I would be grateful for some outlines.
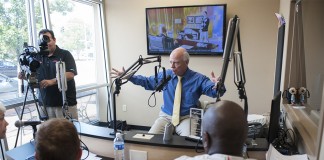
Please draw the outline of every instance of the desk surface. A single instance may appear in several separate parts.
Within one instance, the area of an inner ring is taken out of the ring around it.
[[[18,160],[22,160],[26,159],[26,158],[31,156],[34,155],[35,149],[34,150],[35,146],[34,148],[34,142],[29,142],[31,143],[27,143],[21,146],[19,146],[13,149],[6,152],[7,156],[8,156],[13,159]]]
[[[178,148],[189,149],[195,149],[197,144],[198,143],[186,140],[184,136],[178,136],[174,135],[171,140],[167,142],[163,141],[163,134],[154,134],[152,138],[147,140],[143,139],[134,138],[134,135],[139,134],[143,135],[143,132],[125,131],[124,134],[124,139],[126,144],[137,144],[149,146],[155,146],[162,147],[180,149]],[[91,137],[98,139],[103,139],[113,141],[115,135],[110,135],[114,130],[106,127],[100,127],[87,124],[83,123],[74,123],[74,124],[81,135]],[[34,154],[34,142],[30,142],[6,152],[7,155],[13,159],[18,159],[20,160],[25,158]],[[248,143],[248,151],[267,151],[269,144],[265,138],[257,138],[256,141],[257,145],[252,145]],[[103,157],[104,160],[110,160],[110,158]],[[150,134],[145,133],[144,136],[149,136]],[[198,148],[202,149],[202,146],[198,147]],[[251,141],[249,138],[247,142]]]
[[[181,136],[174,135],[170,141],[163,141],[163,135],[161,134],[149,134],[141,132],[135,131],[125,131],[124,134],[123,132],[124,136],[125,143],[129,143],[147,145],[165,147],[178,148],[195,149],[198,143],[186,140],[185,141],[185,137]],[[114,135],[110,135],[113,131],[114,130],[106,127],[103,127],[95,126],[84,123],[80,122],[82,123],[75,123],[75,125],[81,135],[86,136],[102,139],[111,140],[113,141],[114,137]],[[248,143],[248,151],[267,151],[269,146],[269,144],[265,138],[257,138],[256,141],[257,145],[251,145],[251,143]],[[135,138],[133,136],[137,134],[144,134],[144,136],[149,135],[154,135],[150,140]],[[251,139],[247,139],[247,142],[251,142]],[[202,146],[198,147],[202,149]]]

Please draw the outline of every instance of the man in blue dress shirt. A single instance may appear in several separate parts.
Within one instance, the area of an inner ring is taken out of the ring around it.
[[[166,70],[166,75],[171,77],[170,81],[164,86],[163,91],[163,99],[164,103],[161,107],[161,110],[159,114],[159,118],[155,121],[153,125],[149,131],[149,133],[160,134],[164,134],[165,124],[171,123],[173,112],[173,108],[175,96],[175,92],[178,81],[178,76],[182,77],[182,88],[180,110],[180,120],[179,124],[175,126],[175,131],[178,135],[185,136],[190,135],[190,108],[197,108],[198,106],[200,96],[204,94],[205,95],[215,98],[217,93],[215,86],[218,80],[215,76],[213,72],[211,74],[212,78],[210,79],[206,76],[189,69],[188,65],[189,63],[189,55],[186,49],[180,47],[175,49],[174,49],[170,55],[170,63],[171,69]],[[156,86],[155,76],[146,77],[139,75],[134,75],[128,79],[134,84],[142,86],[147,90],[154,90]],[[113,68],[111,74],[116,77],[122,75],[125,71],[119,71]],[[158,73],[158,78],[161,79],[163,78],[163,72]],[[191,125],[193,131],[196,127],[195,125]]]

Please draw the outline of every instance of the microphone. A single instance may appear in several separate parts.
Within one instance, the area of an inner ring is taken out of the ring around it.
[[[18,120],[15,122],[15,126],[19,128],[19,127],[28,126],[34,126],[38,125],[42,123],[41,121],[24,121]]]
[[[154,92],[152,93],[159,91],[160,93],[163,88],[168,82],[171,78],[171,76],[169,75],[164,79],[162,80],[160,84],[156,87]]]

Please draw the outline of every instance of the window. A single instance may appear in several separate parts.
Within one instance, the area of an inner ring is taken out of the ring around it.
[[[21,94],[20,87],[23,83],[26,89],[27,83],[17,79],[17,75],[20,70],[19,57],[24,51],[24,41],[30,46],[38,47],[38,33],[40,29],[47,28],[53,30],[59,47],[70,51],[76,62],[78,74],[75,78],[77,91],[79,115],[79,120],[88,123],[100,119],[98,113],[106,111],[100,111],[99,104],[106,106],[105,102],[101,103],[101,99],[97,99],[99,91],[101,96],[107,95],[107,89],[102,85],[107,83],[106,67],[107,66],[105,43],[105,32],[102,27],[104,23],[102,15],[103,9],[103,5],[101,1],[97,0],[80,0],[76,1],[66,0],[53,0],[49,1],[39,0],[29,0],[23,1],[5,0],[0,2],[0,66],[0,101],[10,104],[10,108],[21,106],[25,96],[27,96],[28,104],[24,108],[30,108],[28,114],[24,113],[24,118],[29,118],[34,120],[38,120],[38,114],[31,94]],[[7,130],[8,148],[12,149],[16,140],[17,129],[14,125],[15,121],[19,119],[14,109],[8,109],[6,113],[6,119],[9,123]],[[29,141],[32,137],[32,131],[23,131],[23,138],[18,142],[18,146],[21,140],[23,144]]]
[[[61,0],[53,0],[49,1],[50,5],[50,17],[52,29],[54,31],[56,39],[56,44],[61,48],[69,50],[72,54],[76,62],[77,66],[78,74],[75,78],[77,86],[84,85],[91,83],[96,83],[96,53],[94,48],[95,46],[95,33],[94,28],[95,24],[94,15],[94,7],[92,4],[80,3],[72,1],[67,1],[64,5],[66,9],[64,10],[57,10],[54,8],[62,6]],[[59,6],[55,4],[60,4]]]
[[[27,28],[27,18],[20,18],[23,17],[27,17],[26,13],[27,13],[25,5],[25,1],[12,1],[6,0],[0,2],[1,7],[0,10],[1,15],[0,20],[0,54],[0,77],[6,77],[8,81],[0,81],[0,99],[9,98],[16,98],[18,95],[18,84],[15,85],[12,89],[8,90],[7,88],[9,82],[16,81],[18,81],[11,78],[17,77],[17,71],[18,63],[17,58],[21,53],[23,46],[23,42],[28,41],[28,32],[26,32]],[[13,85],[11,82],[10,85]]]

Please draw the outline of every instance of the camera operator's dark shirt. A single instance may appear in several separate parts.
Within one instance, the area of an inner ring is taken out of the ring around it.
[[[49,80],[50,79],[56,78],[56,62],[59,62],[60,60],[65,63],[66,72],[73,72],[75,76],[76,74],[77,76],[77,71],[75,61],[72,55],[69,51],[62,49],[61,49],[57,46],[56,45],[56,49],[53,55],[49,57],[47,55],[41,56],[40,57],[41,64],[39,68],[37,69],[38,77],[38,81],[40,82],[45,79]],[[48,107],[49,107],[63,106],[63,102],[62,93],[58,90],[58,85],[54,85],[46,88],[40,88],[41,92],[41,97],[43,98],[39,98],[42,103]],[[68,81],[67,82],[66,99],[68,103],[68,106],[72,106],[77,104],[76,97],[76,93],[75,80],[73,79]]]

